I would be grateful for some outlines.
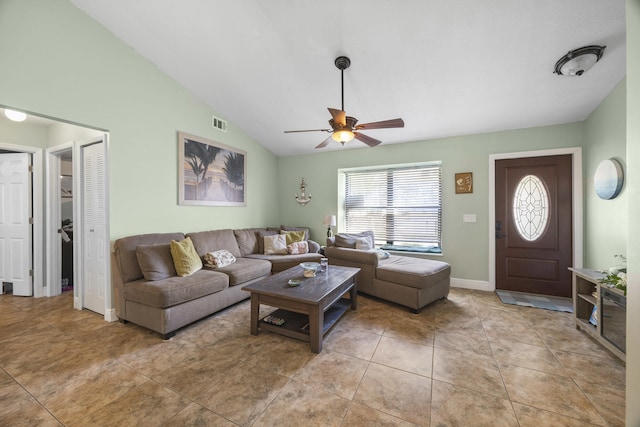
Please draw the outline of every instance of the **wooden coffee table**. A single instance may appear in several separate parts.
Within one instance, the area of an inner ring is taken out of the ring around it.
[[[357,288],[356,277],[360,269],[355,268],[329,265],[325,271],[318,271],[313,279],[304,277],[302,266],[297,266],[275,274],[263,280],[243,287],[243,289],[251,293],[251,334],[256,335],[262,329],[305,341],[310,342],[311,352],[321,353],[323,337],[326,333],[349,308],[357,310]],[[259,318],[260,303],[280,309],[269,315],[284,319],[283,325],[270,324]],[[300,286],[292,287],[287,283],[292,279],[301,281]],[[349,299],[342,297],[349,292]]]

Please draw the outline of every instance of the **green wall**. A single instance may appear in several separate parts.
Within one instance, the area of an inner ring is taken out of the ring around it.
[[[338,212],[337,202],[338,188],[337,169],[375,165],[394,164],[442,160],[443,173],[443,255],[437,258],[451,263],[453,278],[488,282],[489,210],[488,202],[489,194],[489,154],[584,146],[586,137],[584,122],[564,125],[437,139],[410,143],[381,145],[375,148],[341,149],[299,156],[283,157],[278,160],[278,186],[282,189],[280,193],[281,219],[283,223],[311,225],[313,238],[324,242],[327,230],[322,224],[323,215]],[[473,194],[454,194],[454,174],[459,172],[473,172]],[[307,178],[308,190],[313,196],[312,201],[306,206],[299,206],[293,196],[298,191],[301,177]],[[463,214],[477,214],[477,223],[462,223]]]
[[[628,184],[624,185],[622,191],[615,199],[607,200],[600,199],[595,192],[593,177],[599,162],[612,158],[620,162],[626,175],[627,168],[626,153],[626,80],[623,80],[588,118],[585,123],[587,139],[583,153],[584,176],[585,248],[584,265],[589,268],[604,269],[620,264],[619,260],[614,258],[615,254],[627,255],[627,220]]]
[[[110,239],[138,233],[170,231],[189,231],[219,228],[238,228],[278,223],[277,189],[275,185],[277,160],[275,156],[231,124],[226,134],[211,128],[211,114],[218,114],[66,0],[1,0],[0,5],[0,104],[104,130],[109,132]],[[247,207],[207,207],[177,206],[177,131],[183,131],[214,140],[247,152]]]
[[[629,197],[628,204],[628,274],[627,321],[626,422],[626,426],[640,426],[640,362],[640,329],[636,326],[640,325],[640,243],[640,199],[637,194],[640,183],[640,172],[638,168],[640,164],[640,54],[640,0],[627,0],[626,4],[627,32],[627,163],[627,190],[636,197]]]

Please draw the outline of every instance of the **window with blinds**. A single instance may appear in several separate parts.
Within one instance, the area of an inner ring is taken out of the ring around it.
[[[442,208],[441,203],[441,164],[430,164],[403,166],[380,169],[345,171],[345,215],[346,231],[354,233],[373,229],[377,244],[389,249],[440,252]]]

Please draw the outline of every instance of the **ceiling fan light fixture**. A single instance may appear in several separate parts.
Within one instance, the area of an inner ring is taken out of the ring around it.
[[[332,135],[332,139],[343,144],[347,142],[349,142],[354,139],[355,135],[352,131],[347,129],[342,129],[344,130],[339,130],[335,131]]]
[[[567,76],[580,76],[591,68],[600,60],[603,55],[604,50],[606,46],[591,45],[583,47],[570,51],[556,62],[554,69],[555,74]]]

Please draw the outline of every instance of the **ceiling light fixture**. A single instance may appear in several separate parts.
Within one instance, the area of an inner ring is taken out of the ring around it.
[[[27,116],[24,112],[15,111],[13,110],[5,109],[5,116],[12,121],[21,122],[25,120]]]
[[[335,131],[332,135],[332,139],[343,144],[347,142],[349,142],[354,139],[355,135],[352,131],[347,129],[342,129],[344,130],[339,130]]]
[[[566,76],[580,76],[598,62],[602,56],[606,46],[591,45],[583,47],[570,51],[556,62],[554,73]]]

